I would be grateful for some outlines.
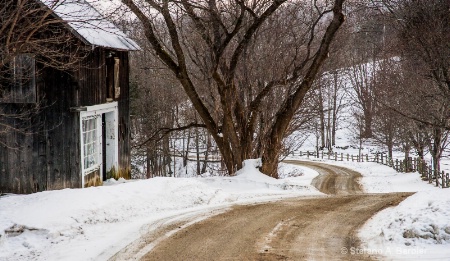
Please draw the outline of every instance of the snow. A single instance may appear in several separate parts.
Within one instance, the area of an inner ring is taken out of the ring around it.
[[[311,171],[304,175],[302,171],[297,171],[298,179],[293,177],[278,180],[264,175],[257,170],[258,160],[245,161],[245,166],[235,177],[181,178],[157,178],[128,182],[107,180],[107,186],[82,189],[67,189],[43,192],[27,195],[10,195],[6,197],[0,197],[0,260],[105,260],[136,239],[148,224],[170,216],[178,216],[188,213],[204,213],[210,209],[225,208],[233,204],[250,203],[299,196],[324,195],[309,185],[315,174]],[[291,167],[284,167],[284,173]]]
[[[279,192],[286,191],[301,192],[302,195],[323,195],[316,188],[310,185],[313,178],[319,174],[316,171],[305,168],[301,168],[288,164],[281,163],[279,170],[283,179],[275,179],[263,174],[256,169],[260,166],[260,160],[246,160],[242,169],[238,171],[234,177],[209,177],[200,179],[200,181],[205,183],[212,187],[220,189],[226,189],[230,192],[234,193],[235,197],[243,198],[248,197],[252,197],[255,195],[265,195],[268,191]],[[298,177],[287,177],[291,173],[295,173]]]
[[[68,23],[69,26],[73,29],[86,41],[90,44],[97,46],[108,47],[121,50],[140,50],[139,46],[134,41],[128,37],[112,23],[105,19],[94,7],[84,0],[42,0],[40,1],[53,10],[57,16]]]
[[[0,197],[0,260],[106,260],[147,231],[156,228],[162,219],[181,219],[189,216],[196,222],[207,217],[216,211],[222,211],[235,204],[246,204],[302,196],[324,196],[310,185],[313,178],[319,174],[315,171],[304,167],[281,163],[279,169],[280,180],[275,179],[262,174],[258,170],[260,160],[249,160],[244,162],[243,168],[233,177],[159,178],[129,181],[121,180],[107,180],[105,186],[82,189],[69,189],[42,192],[29,195],[10,195]],[[359,235],[362,243],[360,251],[379,253],[389,260],[420,260],[424,259],[449,260],[450,254],[450,190],[437,188],[421,180],[418,173],[397,173],[389,167],[370,162],[339,162],[320,160],[326,163],[344,166],[362,172],[361,184],[367,193],[410,192],[417,192],[396,206],[381,211],[370,219],[360,230]],[[158,242],[154,242],[141,251],[143,255]],[[264,244],[259,247],[264,250]]]
[[[384,255],[395,260],[450,260],[450,191],[447,189],[434,189],[418,192],[400,203],[397,207],[389,208],[380,212],[369,220],[361,230],[359,235],[364,243],[366,242],[365,247],[369,249],[378,249]]]
[[[358,249],[353,252],[377,253],[383,256],[388,260],[450,260],[450,189],[442,189],[421,180],[419,173],[399,173],[389,167],[372,162],[339,162],[310,158],[310,160],[319,161],[329,164],[343,166],[362,173],[363,178],[359,181],[366,193],[417,192],[407,198],[398,205],[381,211],[366,222],[361,228],[358,235],[361,239],[362,249]],[[289,159],[299,159],[299,157],[292,157]]]
[[[433,190],[435,187],[426,182],[422,181],[420,176],[417,172],[413,173],[402,173],[396,172],[393,168],[373,162],[354,162],[326,160],[319,160],[311,157],[311,160],[317,161],[321,161],[325,163],[346,167],[354,170],[362,174],[363,178],[358,181],[363,187],[364,191],[367,193],[381,193],[404,192],[414,192],[426,190]],[[439,191],[443,189],[435,188]],[[295,157],[291,159],[299,159]]]

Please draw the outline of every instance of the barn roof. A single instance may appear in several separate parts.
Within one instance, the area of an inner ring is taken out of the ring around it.
[[[133,40],[128,37],[111,22],[107,20],[92,6],[84,0],[39,0],[48,7],[52,9],[57,16],[67,23],[70,28],[72,28],[81,39],[88,44],[98,46],[121,50],[139,50],[140,48]]]

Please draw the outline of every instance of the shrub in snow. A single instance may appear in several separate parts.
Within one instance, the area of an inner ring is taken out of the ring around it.
[[[279,178],[282,179],[293,177],[301,177],[305,175],[305,171],[303,168],[293,165],[288,164],[280,163],[278,169]]]

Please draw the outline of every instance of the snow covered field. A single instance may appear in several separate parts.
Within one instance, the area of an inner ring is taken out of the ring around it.
[[[257,171],[255,167],[258,161],[247,161],[245,166],[236,177],[176,178],[156,178],[145,180],[126,182],[109,181],[107,186],[84,189],[70,189],[37,193],[29,195],[12,195],[0,197],[0,260],[105,260],[140,236],[147,224],[172,216],[181,216],[191,213],[206,215],[213,209],[221,209],[236,204],[243,204],[299,196],[319,196],[324,195],[309,184],[318,172],[283,163],[280,170],[283,179],[277,180],[265,176]],[[375,251],[392,259],[423,260],[431,257],[435,260],[450,260],[450,189],[439,189],[420,180],[418,174],[400,174],[387,167],[371,163],[342,162],[337,164],[352,168],[363,173],[362,183],[366,192],[375,193],[405,191],[420,191],[395,207],[380,212],[365,224],[360,233],[364,248],[359,251]]]

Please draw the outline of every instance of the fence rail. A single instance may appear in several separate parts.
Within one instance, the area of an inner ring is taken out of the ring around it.
[[[432,166],[425,161],[418,158],[411,158],[401,160],[388,157],[384,153],[366,154],[356,155],[333,152],[328,152],[320,151],[319,153],[307,151],[305,152],[300,151],[296,152],[291,152],[290,155],[310,158],[318,158],[339,161],[368,162],[374,162],[388,166],[399,172],[417,172],[421,174],[422,180],[427,181],[431,184],[432,183],[441,188],[450,188],[450,174],[443,171],[438,172],[433,170]]]

